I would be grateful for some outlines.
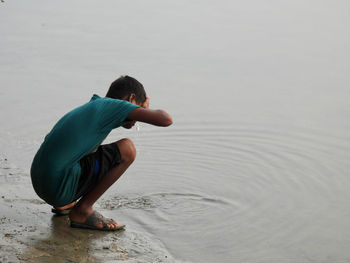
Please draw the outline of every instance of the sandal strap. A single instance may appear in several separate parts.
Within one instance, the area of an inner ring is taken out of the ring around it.
[[[108,227],[107,224],[113,222],[113,220],[105,217],[103,215],[96,211],[94,211],[85,222],[85,224],[96,226],[96,224],[101,222],[104,229]]]

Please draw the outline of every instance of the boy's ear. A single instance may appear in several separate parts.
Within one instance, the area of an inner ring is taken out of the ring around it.
[[[128,99],[128,100],[131,104],[133,101],[136,101],[136,95],[133,93],[131,93]]]

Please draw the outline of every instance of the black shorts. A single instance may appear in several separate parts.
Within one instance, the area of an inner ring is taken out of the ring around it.
[[[77,200],[91,191],[96,184],[104,177],[106,173],[116,166],[120,164],[122,160],[120,152],[117,143],[110,143],[112,144],[100,145],[97,150],[97,151],[89,154],[84,157],[80,160],[81,170],[81,174],[78,185],[77,191],[75,196],[75,200]]]

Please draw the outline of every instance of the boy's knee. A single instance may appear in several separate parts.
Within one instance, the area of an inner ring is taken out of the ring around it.
[[[133,143],[130,139],[125,138],[117,142],[122,159],[123,162],[130,163],[130,164],[135,160],[136,156],[136,149]]]

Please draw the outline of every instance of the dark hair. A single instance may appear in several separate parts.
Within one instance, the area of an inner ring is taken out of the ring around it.
[[[141,103],[145,102],[146,98],[146,93],[142,84],[135,79],[129,76],[125,75],[126,76],[122,76],[114,81],[111,85],[106,95],[106,97],[117,99],[124,99],[125,97],[129,97],[133,92],[135,95],[135,99],[137,103]]]

